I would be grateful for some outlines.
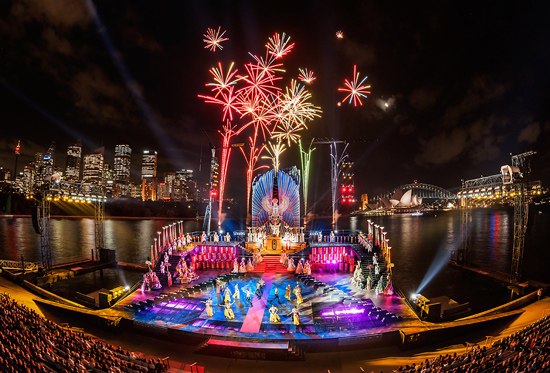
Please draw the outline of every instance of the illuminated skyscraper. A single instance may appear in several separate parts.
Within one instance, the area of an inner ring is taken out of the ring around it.
[[[129,145],[125,144],[120,145],[116,145],[115,149],[114,162],[114,177],[113,196],[128,196],[129,194],[130,171],[131,165],[131,153],[132,151]]]
[[[65,174],[65,180],[71,182],[80,182],[80,176],[82,152],[82,147],[80,141],[74,144],[70,144],[67,149],[66,165]]]
[[[105,191],[108,195],[113,193],[114,181],[114,169],[109,163],[105,162],[104,163],[102,178],[102,182],[105,187]]]
[[[174,172],[170,172],[165,174],[165,178],[164,181],[166,185],[167,189],[167,193],[170,195],[172,192],[173,183],[176,178],[176,174]]]
[[[85,155],[83,165],[84,163],[83,174],[83,182],[92,185],[104,185],[103,180],[104,148],[102,147],[91,154]]]
[[[183,180],[187,183],[190,183],[193,179],[193,170],[182,169],[176,172],[176,178]]]
[[[141,177],[142,179],[147,178],[156,178],[157,170],[157,152],[153,150],[145,150],[143,154],[142,161],[142,168]]]
[[[156,201],[157,199],[157,182],[156,178],[150,177],[146,178],[142,178],[142,200],[145,201],[151,200],[152,201]]]

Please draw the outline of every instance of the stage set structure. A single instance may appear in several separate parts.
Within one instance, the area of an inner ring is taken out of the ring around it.
[[[286,169],[271,170],[255,178],[252,184],[252,226],[248,228],[246,247],[248,251],[255,252],[259,251],[265,255],[280,255],[283,249],[288,253],[294,253],[300,251],[306,246],[304,232],[304,227],[300,227],[300,171],[294,166]]]

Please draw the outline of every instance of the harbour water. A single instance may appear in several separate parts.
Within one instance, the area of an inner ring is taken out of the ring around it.
[[[396,285],[407,295],[419,292],[428,297],[446,295],[460,302],[469,302],[474,310],[486,309],[510,299],[509,291],[501,286],[460,271],[446,265],[452,252],[462,245],[460,210],[414,216],[409,214],[372,217],[353,216],[339,218],[338,229],[366,229],[368,218],[384,228],[390,241],[392,261],[395,265],[393,272]],[[513,209],[477,209],[472,211],[471,257],[473,263],[506,272],[510,271],[513,239]],[[116,250],[117,260],[132,263],[144,263],[150,253],[150,246],[157,234],[171,220],[137,219],[107,219],[105,225],[105,247]],[[94,244],[94,218],[75,219],[52,219],[50,241],[54,263],[90,257]],[[550,240],[550,208],[532,205],[529,226],[526,236],[524,272],[529,278],[550,283],[550,275],[546,269],[550,259],[548,244]],[[26,261],[40,261],[40,238],[35,232],[30,218],[2,218],[0,222],[0,259],[21,260],[22,255]],[[56,284],[54,290],[69,296],[76,291],[85,292],[122,285],[131,285],[140,278],[141,273],[108,269]],[[312,221],[307,228],[313,230],[330,229],[330,219],[319,218]],[[185,231],[201,231],[202,221],[190,220],[184,223]],[[228,221],[224,225],[231,229],[243,229],[242,223]]]

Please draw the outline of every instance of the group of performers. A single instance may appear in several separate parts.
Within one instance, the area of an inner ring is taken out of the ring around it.
[[[363,285],[367,291],[373,290],[373,280],[370,275],[367,276],[366,283],[364,277],[362,273],[361,262],[358,262],[351,280],[351,284],[362,289]],[[386,279],[386,283],[384,286],[384,275],[380,276],[378,281],[374,289],[377,295],[382,294],[389,295],[393,295],[394,291],[391,276],[388,272]],[[379,274],[379,270],[377,273],[375,266],[375,274]],[[378,263],[375,264],[378,266]]]
[[[235,319],[235,317],[232,306],[236,301],[241,301],[241,291],[238,284],[235,285],[233,293],[230,288],[229,284],[217,277],[216,282],[216,293],[220,294],[222,300],[219,305],[224,308],[224,316],[227,321]],[[298,307],[303,301],[301,289],[298,282],[293,290],[290,284],[286,287],[285,298],[291,302],[294,294],[296,304],[289,315],[292,315],[294,325],[300,325],[300,312]],[[270,322],[276,323],[281,321],[278,314],[279,308],[274,303],[275,299],[281,305],[278,293],[278,288],[275,286],[273,298],[268,302],[270,305],[269,309],[270,317]],[[257,283],[255,294],[260,300],[263,296],[265,287],[265,282],[261,277]],[[243,302],[251,308],[253,295],[251,288],[246,286]],[[206,306],[205,309],[206,313],[209,318],[214,315],[213,302],[210,297],[204,302]]]
[[[248,262],[244,257],[242,257],[240,263],[237,258],[234,259],[232,273],[246,273],[253,270],[257,265],[263,261],[263,257],[261,255],[258,250],[258,252],[253,254],[252,258],[248,258]]]
[[[214,232],[213,236],[212,237],[212,242],[216,242],[214,243],[220,242],[221,239],[227,243],[229,243],[231,240],[231,236],[229,232],[224,236],[218,234],[218,232]],[[209,238],[205,231],[203,231],[201,237],[201,242],[208,242],[209,240]]]
[[[300,274],[306,274],[311,275],[311,266],[308,259],[305,263],[303,259],[298,260],[298,265],[295,264],[294,259],[290,256],[283,250],[281,254],[280,263],[285,267],[286,267],[288,271],[293,272]]]
[[[246,273],[250,271],[254,270],[254,265],[252,261],[249,257],[248,261],[243,257],[240,262],[239,262],[237,258],[234,259],[232,273]]]
[[[149,270],[149,272],[143,275],[143,280],[141,288],[142,291],[147,290],[157,290],[162,288],[162,286],[160,282],[156,273],[151,270]]]
[[[178,264],[176,268],[176,271],[174,275],[174,278],[176,278],[176,283],[184,284],[192,282],[198,279],[199,277],[194,271],[192,265],[188,266],[184,260],[181,260]]]

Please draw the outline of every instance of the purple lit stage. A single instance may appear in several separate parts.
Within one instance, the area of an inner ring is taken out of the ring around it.
[[[138,291],[128,298],[119,307],[141,303],[142,307],[130,315],[132,321],[157,327],[192,333],[222,337],[251,338],[264,340],[311,339],[363,337],[365,335],[396,331],[399,324],[414,317],[398,296],[375,295],[374,290],[367,291],[356,288],[350,284],[350,272],[316,273],[311,276],[289,273],[277,262],[279,257],[266,257],[265,271],[233,275],[229,274],[227,270],[215,270],[199,271],[200,279],[191,284],[179,285],[160,291]],[[236,318],[232,320],[226,320],[223,310],[223,293],[217,291],[213,279],[221,275],[233,295],[237,285],[240,292],[240,299],[234,301],[232,308]],[[285,298],[285,292],[288,284],[293,290],[298,283],[300,287],[304,303],[297,305],[294,293],[290,300]],[[276,305],[281,322],[271,323],[269,309],[272,305]],[[208,317],[204,303],[208,298],[212,299],[214,312],[213,317]],[[300,313],[300,325],[293,325],[292,309],[297,306]],[[263,292],[258,290],[258,280],[264,279],[265,285]],[[247,301],[245,294],[248,288],[253,296],[251,301]],[[278,289],[278,299],[274,294]]]

